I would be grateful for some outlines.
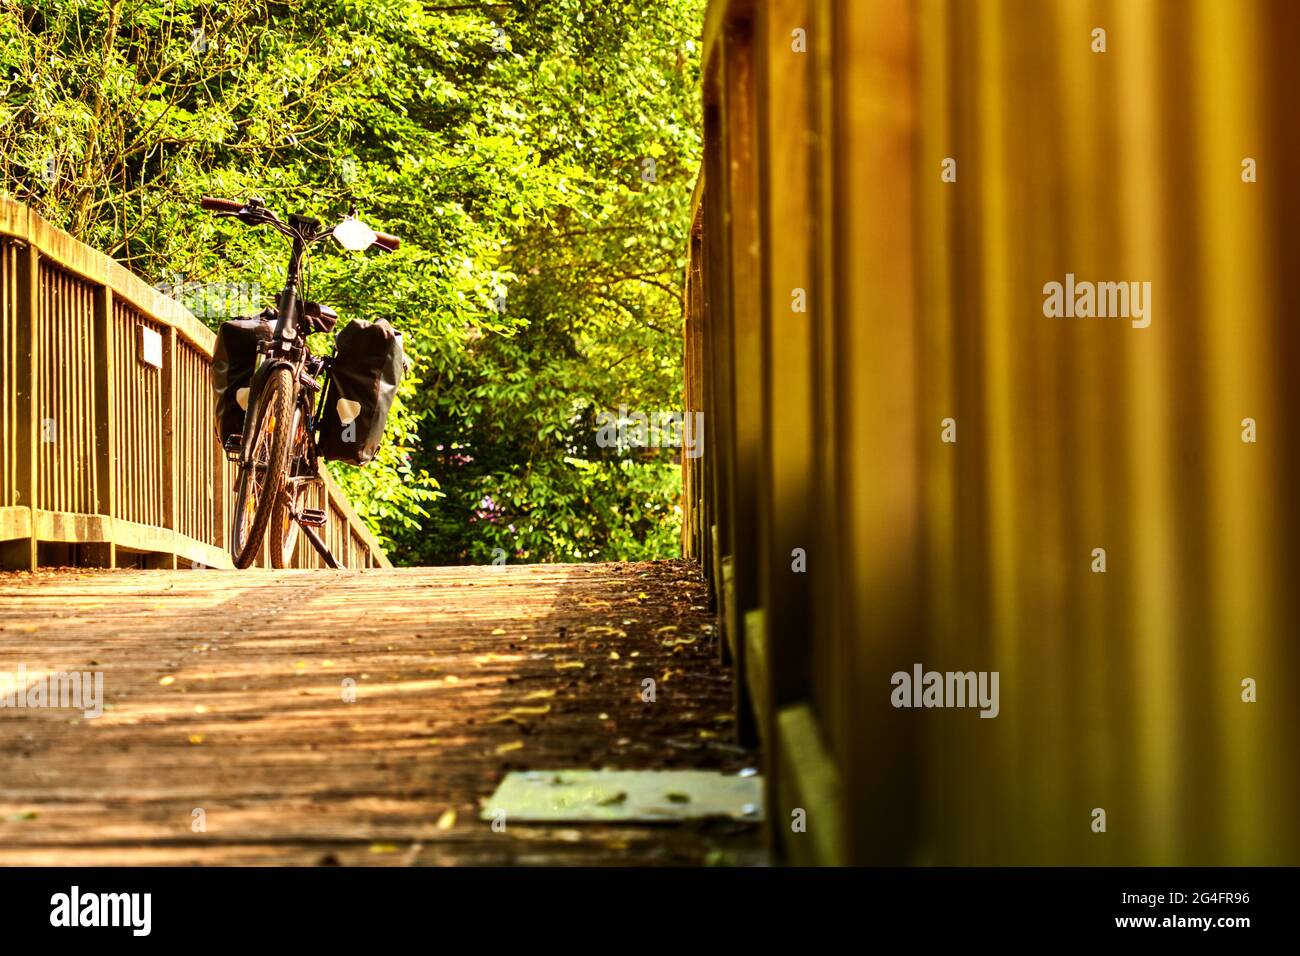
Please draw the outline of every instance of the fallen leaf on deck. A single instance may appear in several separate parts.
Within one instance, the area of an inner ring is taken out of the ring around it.
[[[448,830],[454,827],[456,823],[457,815],[455,809],[447,809],[439,818],[436,825],[439,830]]]
[[[517,718],[521,716],[534,716],[548,714],[551,710],[550,704],[536,707],[527,707],[521,706],[512,708],[506,713],[490,719],[487,723],[500,723],[511,722],[522,723]]]
[[[510,743],[501,745],[494,749],[495,754],[500,755],[522,749],[524,744],[520,741]]]
[[[375,843],[370,845],[369,852],[376,854],[390,854],[398,852],[398,847],[393,844]]]
[[[175,677],[170,675],[164,677],[160,679],[159,684],[163,686],[167,686],[172,685],[175,681]]]
[[[475,663],[479,665],[496,662],[517,662],[526,659],[521,655],[504,655],[493,653],[489,653],[484,655],[480,655],[474,658]]]

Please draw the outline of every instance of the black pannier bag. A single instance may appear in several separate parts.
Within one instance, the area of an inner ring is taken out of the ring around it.
[[[215,413],[217,432],[223,447],[232,436],[240,435],[243,431],[245,411],[238,403],[239,390],[249,388],[256,365],[258,344],[271,338],[273,330],[267,311],[258,315],[226,321],[219,327],[211,370],[213,388],[216,394]]]
[[[396,397],[405,363],[401,337],[385,319],[373,323],[363,320],[353,320],[335,336],[335,349],[319,432],[318,451],[324,458],[362,466],[375,457],[382,439],[387,418]]]

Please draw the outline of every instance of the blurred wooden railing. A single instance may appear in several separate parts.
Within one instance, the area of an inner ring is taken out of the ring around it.
[[[1283,0],[1108,2],[1104,0],[712,0],[703,36],[704,154],[687,270],[684,358],[687,411],[707,417],[705,455],[684,463],[683,549],[708,572],[737,678],[740,731],[765,743],[771,839],[789,860],[831,863],[1223,865],[1300,863],[1296,620],[1300,611],[1300,437],[1296,261],[1300,261],[1300,125],[1292,119],[1300,6]],[[921,663],[927,671],[1000,674],[1000,713],[992,720],[962,708],[895,707],[893,677]],[[1149,282],[1155,296],[1145,320],[1049,316],[1045,284],[1066,278]]]
[[[216,336],[178,302],[159,293],[111,259],[75,240],[20,204],[0,198],[0,494],[0,567],[35,569],[39,565],[231,567],[226,548],[234,471],[216,442],[209,369]],[[325,494],[329,521],[323,537],[340,562],[349,569],[390,565],[380,546],[340,490],[327,476]],[[321,567],[319,558],[301,535],[295,567]]]

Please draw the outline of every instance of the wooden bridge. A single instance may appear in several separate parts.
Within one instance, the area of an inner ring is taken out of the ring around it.
[[[103,668],[111,710],[90,721],[43,709],[0,715],[0,862],[125,861],[477,862],[782,860],[827,863],[1296,864],[1300,859],[1298,746],[1300,550],[1297,287],[1300,128],[1289,122],[1300,9],[1289,3],[958,3],[941,0],[714,0],[704,30],[704,162],[696,189],[684,300],[684,411],[705,415],[704,455],[683,461],[683,561],[648,565],[392,570],[337,491],[330,490],[332,538],[350,572],[171,570],[223,563],[227,475],[212,440],[204,377],[212,337],[179,308],[10,203],[0,207],[0,330],[4,561],[25,570],[0,581],[0,651],[7,666]],[[765,828],[515,827],[505,837],[476,815],[504,771],[582,767],[763,769]],[[1150,283],[1144,316],[1053,315],[1044,290],[1074,280]],[[943,699],[916,708],[895,694],[898,675],[999,676],[997,716]],[[167,570],[33,571],[48,562]],[[647,676],[667,692],[651,707],[636,692]],[[354,704],[336,699],[346,677],[362,691]]]

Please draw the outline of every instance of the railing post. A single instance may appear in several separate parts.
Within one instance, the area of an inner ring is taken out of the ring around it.
[[[177,406],[176,383],[178,346],[175,326],[169,326],[163,341],[162,396],[164,422],[162,435],[163,447],[163,467],[162,472],[165,527],[172,532],[170,559],[164,558],[163,565],[175,569],[177,565],[177,535],[179,526],[177,504],[178,470]]]
[[[108,540],[105,545],[107,568],[116,567],[116,536],[114,520],[116,515],[117,481],[115,462],[116,436],[116,398],[113,305],[113,291],[106,285],[96,289],[94,300],[94,313],[95,397],[95,452],[97,459],[96,507],[99,514],[106,516],[105,524],[108,530]]]
[[[18,424],[16,441],[18,488],[17,502],[28,507],[30,526],[24,563],[29,570],[35,571],[38,564],[38,521],[37,512],[39,447],[38,381],[37,383],[40,260],[37,248],[31,243],[18,255],[18,284],[17,321],[19,368]]]

